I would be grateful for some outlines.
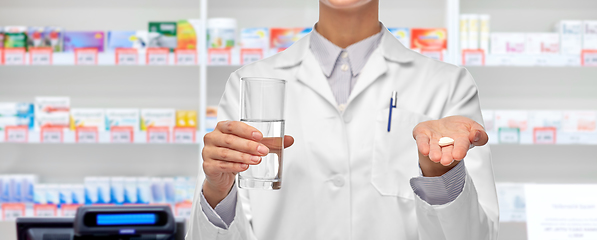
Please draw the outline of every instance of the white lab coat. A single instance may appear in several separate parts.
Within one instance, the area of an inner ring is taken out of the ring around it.
[[[462,115],[483,123],[476,86],[472,77],[465,69],[428,58],[406,48],[384,28],[380,45],[372,54],[361,72],[343,112],[339,111],[332,92],[318,62],[309,48],[309,37],[304,37],[286,50],[274,56],[243,67],[231,74],[219,106],[218,120],[239,120],[239,77],[267,77],[287,80],[285,113],[286,134],[295,137],[295,144],[284,151],[282,182],[282,189],[277,191],[251,190],[239,189],[235,218],[228,230],[218,228],[209,222],[199,203],[202,182],[198,183],[187,239],[286,239],[379,239],[464,240],[497,239],[498,223],[498,208],[489,146],[477,147],[469,151],[465,159],[467,174],[463,191],[453,202],[443,205],[431,206],[414,194],[409,182],[411,178],[420,176],[416,143],[412,136],[412,129],[420,122],[455,115]],[[398,91],[397,107],[393,112],[391,132],[387,132],[388,111],[392,91]]]

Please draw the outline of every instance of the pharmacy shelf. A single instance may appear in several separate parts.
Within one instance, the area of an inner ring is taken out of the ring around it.
[[[27,144],[47,143],[70,144],[76,143],[79,144],[196,144],[203,139],[197,138],[200,133],[197,131],[185,131],[179,132],[175,131],[162,132],[156,135],[153,135],[146,131],[123,132],[116,132],[98,131],[100,132],[93,131],[80,133],[77,137],[77,131],[65,130],[43,135],[41,131],[34,131],[20,132],[13,136],[6,131],[0,131],[0,143],[20,143]]]
[[[581,55],[513,55],[490,55],[492,54],[486,56],[485,62],[485,66],[511,66],[526,67],[531,66],[554,67],[581,67]]]
[[[555,142],[550,144],[546,144],[536,143],[534,136],[533,131],[520,132],[519,136],[517,141],[511,142],[507,142],[508,138],[504,139],[500,139],[499,133],[494,131],[488,131],[487,133],[489,137],[489,144],[494,145],[593,145],[597,145],[597,132],[571,132],[557,131],[555,137]]]

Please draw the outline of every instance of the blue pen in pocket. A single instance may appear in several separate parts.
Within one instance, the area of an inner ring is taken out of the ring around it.
[[[395,91],[393,91],[392,94],[390,101],[389,111],[389,115],[387,131],[390,132],[391,127],[392,111],[393,108],[396,108],[397,94],[397,92]]]

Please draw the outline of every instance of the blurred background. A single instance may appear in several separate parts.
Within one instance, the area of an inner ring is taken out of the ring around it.
[[[318,1],[232,0],[115,0],[93,1],[69,0],[2,0],[0,4],[0,46],[3,52],[0,68],[0,202],[2,209],[0,232],[13,232],[15,216],[67,216],[74,213],[63,206],[98,203],[170,203],[178,216],[188,216],[197,177],[201,178],[200,149],[203,135],[215,127],[216,107],[229,74],[243,65],[282,51],[310,31],[318,17]],[[476,80],[491,147],[501,212],[500,239],[528,239],[525,185],[534,184],[597,184],[597,130],[597,1],[591,0],[418,0],[380,0],[380,19],[405,46],[437,59],[466,67]],[[138,198],[130,200],[124,189],[139,192]],[[85,189],[99,189],[99,196],[85,194]],[[43,204],[56,205],[49,210],[35,207]],[[587,235],[569,235],[578,239],[589,239]]]

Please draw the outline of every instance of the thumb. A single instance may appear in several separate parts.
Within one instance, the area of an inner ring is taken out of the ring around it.
[[[479,124],[475,122],[472,125],[469,135],[469,139],[471,143],[475,146],[482,146],[486,144],[488,142],[489,138],[483,127]]]
[[[290,147],[294,142],[294,138],[292,136],[286,135],[284,137],[284,148]]]

